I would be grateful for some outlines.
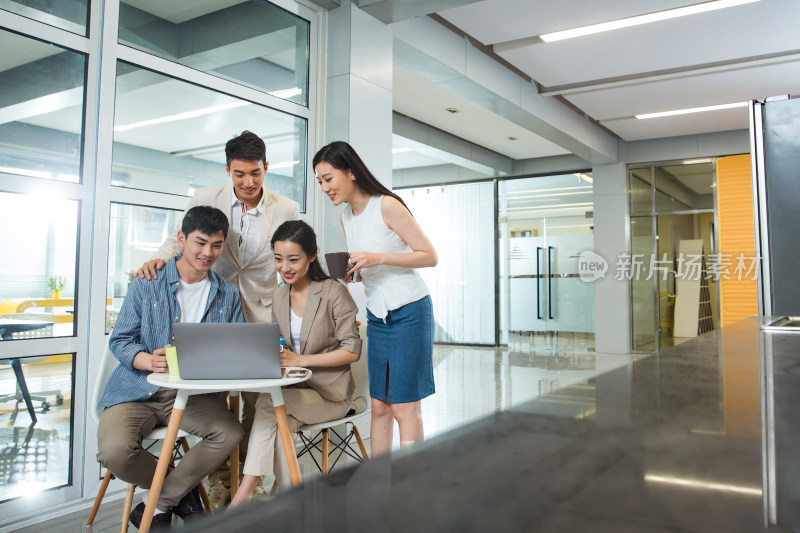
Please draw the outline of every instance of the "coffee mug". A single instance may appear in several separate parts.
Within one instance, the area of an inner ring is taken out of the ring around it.
[[[349,264],[349,253],[345,252],[336,252],[334,253],[329,253],[325,254],[326,261],[330,276],[335,279],[344,279],[347,275]]]

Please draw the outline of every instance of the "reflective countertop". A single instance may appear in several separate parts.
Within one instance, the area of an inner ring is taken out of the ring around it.
[[[800,405],[800,333],[764,332],[758,326],[773,317],[747,319],[551,394],[502,411],[399,452],[316,479],[269,502],[260,502],[189,525],[189,531],[370,531],[520,531],[597,532],[702,531],[747,532],[800,530],[800,421],[795,406]],[[588,395],[593,408],[585,409]]]

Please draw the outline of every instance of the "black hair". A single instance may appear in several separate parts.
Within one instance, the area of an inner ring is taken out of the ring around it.
[[[187,237],[192,232],[197,230],[209,236],[213,235],[221,231],[225,238],[227,235],[229,224],[228,219],[222,211],[214,207],[208,206],[196,206],[188,210],[183,219],[181,229],[182,233]]]
[[[246,130],[239,135],[234,137],[227,142],[225,146],[226,164],[229,166],[234,159],[246,160],[250,161],[261,160],[266,166],[266,147],[264,141],[257,135],[250,131]]]
[[[321,266],[319,260],[318,247],[315,233],[311,226],[301,220],[289,220],[281,224],[275,231],[271,240],[271,246],[274,251],[275,242],[284,241],[289,241],[298,244],[308,257],[317,256],[310,262],[308,274],[311,281],[322,281],[329,278]]]
[[[322,162],[326,162],[338,170],[352,172],[356,179],[355,183],[363,191],[371,195],[387,195],[396,199],[410,212],[409,208],[401,198],[379,182],[369,170],[352,146],[343,141],[335,141],[320,149],[313,158],[313,168]]]

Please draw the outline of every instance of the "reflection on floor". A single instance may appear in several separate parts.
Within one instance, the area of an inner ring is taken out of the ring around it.
[[[434,367],[436,394],[423,400],[421,408],[427,439],[482,417],[534,398],[558,400],[560,393],[568,391],[575,417],[589,416],[594,408],[594,399],[592,377],[631,362],[632,356],[558,351],[553,350],[531,353],[512,348],[473,347],[437,345],[434,350]],[[19,530],[23,532],[53,533],[67,531],[84,531],[88,510]],[[97,533],[119,531],[122,502],[118,499],[102,505],[92,530]],[[305,457],[299,462],[304,480],[319,475],[313,460]],[[345,455],[337,467],[355,461]],[[268,477],[264,482],[264,487],[270,487],[273,479]],[[400,442],[395,428],[395,447]],[[369,438],[365,442],[369,450]]]
[[[71,415],[72,355],[57,355],[58,356],[24,358],[20,360],[25,381],[32,400],[35,422],[28,410],[9,360],[0,361],[0,502],[42,490],[61,486],[69,482]]]

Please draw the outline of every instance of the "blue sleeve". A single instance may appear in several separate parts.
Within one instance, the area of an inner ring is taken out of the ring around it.
[[[145,281],[135,276],[129,286],[128,291],[121,308],[109,340],[109,348],[122,365],[128,368],[133,368],[133,361],[137,353],[147,351],[141,342],[141,311]]]
[[[240,294],[238,289],[234,289],[233,302],[232,307],[232,311],[230,321],[236,323],[244,323],[245,319],[243,313]]]

